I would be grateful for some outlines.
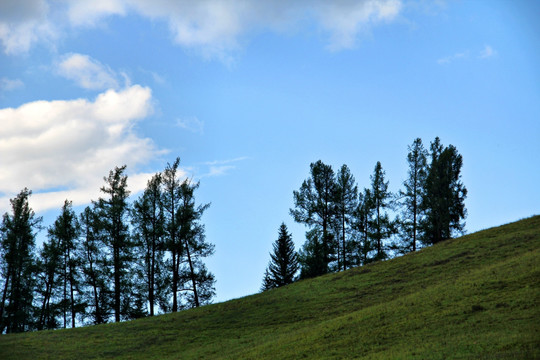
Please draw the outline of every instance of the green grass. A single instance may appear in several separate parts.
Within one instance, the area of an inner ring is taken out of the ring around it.
[[[73,329],[0,336],[0,359],[86,359],[109,358],[140,359],[281,359],[321,358],[331,359],[540,359],[540,215],[525,220],[454,239],[403,257],[309,280],[259,294],[197,309],[128,322]]]

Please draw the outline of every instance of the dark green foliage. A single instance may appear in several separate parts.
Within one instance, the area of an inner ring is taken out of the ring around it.
[[[204,225],[199,222],[204,212],[209,208],[210,204],[196,206],[194,195],[194,191],[199,187],[199,183],[193,183],[187,178],[181,185],[181,202],[176,214],[179,227],[179,239],[182,245],[183,252],[182,257],[182,261],[179,273],[179,289],[185,296],[185,303],[184,307],[198,307],[209,303],[215,294],[214,284],[215,282],[214,275],[208,271],[203,261],[204,258],[210,256],[214,253],[214,245],[206,242]]]
[[[338,270],[345,270],[355,262],[352,259],[354,247],[352,241],[351,227],[354,221],[354,214],[358,207],[358,189],[354,177],[351,173],[347,165],[342,165],[336,176],[335,199],[335,212],[336,216],[334,224],[338,247],[337,256],[337,266]]]
[[[12,214],[5,213],[0,228],[0,241],[2,260],[0,264],[1,275],[4,280],[1,296],[0,311],[0,334],[4,332],[11,333],[33,330],[35,323],[33,302],[34,298],[34,288],[37,269],[35,257],[35,236],[40,227],[41,218],[35,216],[34,211],[29,207],[28,200],[32,192],[25,188],[15,198],[10,200],[12,210]]]
[[[385,240],[391,237],[394,230],[394,225],[389,216],[387,209],[391,208],[391,203],[392,194],[389,192],[388,187],[389,182],[385,180],[385,173],[380,162],[377,163],[374,170],[374,174],[371,177],[371,196],[366,200],[371,206],[373,210],[373,217],[369,220],[370,234],[376,253],[374,259],[379,260],[385,259],[388,255],[385,250]]]
[[[79,282],[78,261],[76,257],[76,253],[78,246],[78,239],[80,235],[80,227],[75,213],[72,208],[72,203],[66,200],[62,208],[62,212],[49,230],[49,238],[55,239],[61,252],[60,276],[61,288],[61,302],[63,321],[63,327],[66,328],[68,317],[71,321],[71,327],[76,327],[76,310],[79,306],[78,295]]]
[[[465,224],[462,220],[466,217],[466,212],[464,201],[467,195],[467,190],[461,181],[461,169],[463,162],[462,157],[454,146],[450,145],[444,148],[438,137],[431,143],[431,160],[428,170],[423,193],[421,208],[425,213],[425,217],[421,220],[422,240],[426,244],[434,244],[452,237],[463,232]]]
[[[299,190],[293,192],[295,209],[290,209],[290,213],[296,222],[303,223],[312,229],[320,227],[321,233],[320,241],[322,248],[317,247],[317,254],[323,257],[321,260],[316,260],[317,266],[312,268],[312,270],[318,269],[319,272],[313,276],[325,274],[329,271],[329,265],[332,260],[333,250],[333,237],[330,230],[335,213],[335,201],[336,187],[334,173],[331,166],[324,164],[321,160],[310,164],[310,169],[311,177],[304,181]],[[314,249],[314,247],[308,246],[303,250]],[[315,253],[310,255],[314,257]]]
[[[39,298],[39,318],[37,324],[37,329],[53,329],[59,327],[67,327],[69,319],[72,327],[76,327],[76,315],[82,307],[80,296],[80,286],[79,263],[77,256],[78,240],[80,229],[78,222],[70,201],[66,200],[62,208],[62,212],[48,230],[48,241],[43,244],[38,261],[39,272],[36,293]]]
[[[306,241],[298,253],[298,258],[300,266],[300,278],[305,279],[319,276],[328,271],[328,266],[324,259],[325,247],[322,238],[322,231],[319,227],[315,227],[306,233]]]
[[[289,233],[286,225],[282,223],[279,229],[278,239],[273,244],[273,250],[270,254],[271,259],[264,276],[262,290],[284,286],[292,283],[299,268],[298,257],[295,250],[291,234]]]
[[[164,261],[165,247],[165,215],[163,207],[162,194],[161,188],[162,182],[161,174],[157,173],[148,181],[146,189],[139,199],[135,201],[132,210],[132,223],[134,227],[134,235],[136,258],[138,258],[137,267],[137,277],[139,280],[136,284],[137,292],[141,301],[148,304],[149,312],[150,317],[154,315],[154,308],[159,304],[166,304],[165,281],[165,265]],[[161,310],[166,312],[166,308]]]
[[[416,251],[417,247],[417,240],[419,224],[423,218],[423,213],[420,208],[422,197],[422,192],[425,186],[427,171],[427,151],[424,149],[421,138],[417,138],[408,148],[409,152],[407,156],[408,170],[407,178],[403,183],[404,189],[399,192],[400,201],[403,209],[400,221],[403,239],[403,244],[402,252]]]
[[[172,312],[178,311],[179,306],[178,295],[179,269],[181,258],[183,251],[183,245],[179,237],[180,227],[177,220],[177,214],[181,201],[181,186],[178,174],[178,168],[180,164],[180,158],[177,158],[173,164],[168,164],[162,175],[163,187],[163,204],[165,211],[165,223],[166,249],[170,254],[170,258],[167,263],[170,270],[168,276],[171,286],[172,304],[171,308]]]
[[[104,245],[101,238],[101,223],[99,220],[97,210],[87,206],[80,216],[80,220],[82,239],[78,257],[81,263],[82,277],[82,281],[85,286],[82,294],[87,307],[85,315],[90,324],[100,324],[108,322],[112,311],[112,291],[109,285],[110,273],[109,261],[103,249]]]
[[[214,246],[205,240],[204,225],[200,223],[201,217],[210,204],[195,206],[194,191],[199,187],[199,183],[192,183],[188,178],[181,182],[178,176],[178,168],[181,161],[178,157],[172,165],[168,164],[162,176],[163,184],[163,201],[165,212],[165,238],[166,248],[170,255],[167,266],[170,270],[166,280],[171,284],[172,300],[172,311],[175,312],[183,308],[197,307],[210,302],[215,293],[214,284],[215,280],[213,275],[207,269],[202,259],[214,253]],[[185,302],[182,302],[181,294]]]
[[[58,297],[61,283],[61,273],[62,253],[59,242],[56,238],[50,237],[44,242],[39,254],[37,261],[37,284],[35,294],[35,299],[38,303],[39,308],[38,317],[36,325],[36,330],[51,329],[55,329],[60,327],[59,319],[62,314],[60,304],[56,301]]]
[[[109,254],[112,265],[112,269],[114,298],[113,303],[115,321],[118,322],[126,315],[130,305],[130,296],[132,292],[132,285],[130,277],[131,273],[132,250],[133,244],[130,237],[127,217],[129,214],[129,206],[127,200],[130,193],[127,188],[127,175],[124,174],[126,167],[125,165],[110,171],[108,177],[104,177],[106,184],[100,190],[105,194],[106,198],[99,198],[96,204],[96,210],[99,217],[104,244],[108,247]]]
[[[373,215],[373,206],[371,193],[370,189],[364,189],[363,193],[359,193],[357,209],[354,214],[353,228],[355,235],[354,247],[356,251],[354,251],[352,261],[354,265],[363,265],[369,263],[372,259],[368,256],[374,249],[373,243],[370,238],[371,228],[371,219]]]

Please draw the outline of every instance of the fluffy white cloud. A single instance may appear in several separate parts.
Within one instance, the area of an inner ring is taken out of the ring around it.
[[[74,53],[63,56],[62,60],[57,64],[57,70],[60,75],[74,81],[83,88],[93,90],[100,90],[112,88],[117,89],[119,85],[117,80],[117,76],[111,69],[86,55]]]
[[[34,7],[30,6],[23,7],[18,0],[4,0],[4,3],[18,9],[10,11],[10,15],[0,19],[0,35],[6,52],[15,52],[14,49],[27,50],[30,45],[36,41],[50,38],[52,31],[44,31],[51,27],[50,16],[62,20],[72,26],[94,26],[111,16],[124,16],[130,12],[134,12],[146,18],[167,22],[175,42],[181,46],[199,51],[205,56],[227,58],[229,53],[239,48],[242,38],[251,32],[266,29],[273,31],[282,31],[293,28],[307,19],[313,19],[329,37],[328,47],[333,50],[353,47],[356,43],[359,34],[378,24],[394,20],[400,14],[402,7],[402,0],[299,0],[295,1],[275,0],[195,0],[97,0],[93,1],[79,0],[66,0],[54,3],[44,0],[32,0]],[[22,19],[16,16],[17,12],[23,14]]]
[[[60,207],[66,198],[73,200],[75,204],[84,204],[97,197],[105,175],[116,166],[128,164],[128,171],[136,169],[138,165],[144,164],[160,153],[150,139],[140,137],[132,130],[135,122],[148,116],[152,112],[151,89],[135,85],[120,91],[109,90],[98,95],[94,101],[83,99],[64,101],[37,101],[25,104],[17,108],[0,109],[0,122],[3,127],[0,136],[0,153],[2,157],[0,164],[0,206],[5,210],[10,198],[24,187],[33,190],[32,204],[35,210]],[[133,174],[128,180],[131,191],[135,192],[143,189],[150,174]]]

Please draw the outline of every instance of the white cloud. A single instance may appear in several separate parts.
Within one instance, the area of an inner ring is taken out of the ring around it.
[[[485,45],[483,50],[480,53],[479,57],[483,59],[489,58],[495,55],[496,55],[496,51],[489,45]]]
[[[179,127],[186,130],[190,131],[194,133],[198,133],[202,134],[204,130],[204,122],[200,120],[196,117],[188,117],[184,118],[181,118],[177,119],[176,124]]]
[[[205,177],[218,176],[226,175],[227,172],[236,168],[236,166],[232,164],[249,159],[250,158],[243,156],[245,157],[240,157],[229,159],[223,160],[219,160],[203,163],[208,166],[208,173],[201,175],[201,177]]]
[[[11,79],[3,77],[4,78],[0,78],[0,92],[16,90],[17,89],[24,87],[24,83],[19,79]]]
[[[35,210],[41,210],[60,207],[66,198],[73,200],[75,205],[87,203],[99,195],[99,189],[103,184],[103,177],[116,166],[128,164],[128,172],[136,170],[137,166],[147,163],[160,153],[150,139],[140,137],[132,130],[135,122],[148,116],[152,112],[151,89],[135,85],[120,91],[109,90],[98,95],[94,101],[83,99],[64,101],[34,101],[15,108],[0,109],[0,121],[2,128],[0,135],[0,153],[2,157],[0,164],[0,207],[5,209],[9,204],[8,200],[25,186],[34,191],[32,203]],[[143,178],[148,178],[151,174],[134,174],[128,181],[130,190],[136,192],[142,189],[146,184]]]
[[[445,57],[437,59],[437,63],[442,65],[443,64],[448,64],[457,60],[464,59],[468,58],[469,54],[469,52],[468,51],[464,51],[462,52],[456,53],[450,56]]]
[[[117,76],[110,68],[91,58],[87,55],[73,53],[63,56],[61,61],[57,65],[57,72],[62,76],[74,81],[83,88],[93,90],[101,90],[113,88],[117,89],[119,85],[117,80]]]
[[[25,51],[35,42],[51,38],[54,31],[46,29],[74,27],[89,27],[99,25],[112,16],[125,16],[130,13],[136,13],[143,17],[167,23],[174,42],[188,49],[192,49],[209,58],[215,57],[225,60],[230,59],[230,53],[239,49],[246,36],[262,29],[281,32],[296,28],[298,24],[306,24],[305,20],[313,20],[329,38],[328,49],[337,50],[354,47],[360,35],[376,25],[392,21],[398,17],[403,8],[402,0],[299,0],[295,1],[275,0],[194,0],[101,0],[90,1],[82,0],[66,0],[54,2],[45,0],[31,0],[39,11],[31,11],[19,5],[20,0],[5,0],[6,3],[16,6],[23,15],[23,21],[14,15],[7,16],[0,23],[0,35],[7,53],[14,52],[14,48]],[[54,17],[57,26],[53,27],[49,19]]]

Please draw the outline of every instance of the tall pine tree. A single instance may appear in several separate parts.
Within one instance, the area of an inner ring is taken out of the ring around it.
[[[130,193],[127,188],[127,175],[124,174],[126,167],[125,165],[110,171],[108,177],[104,177],[106,185],[101,188],[106,197],[98,199],[96,206],[101,223],[101,229],[111,257],[114,288],[114,298],[113,305],[114,309],[115,321],[118,322],[126,315],[130,305],[129,296],[131,293],[130,268],[132,257],[132,250],[133,246],[128,229],[127,217],[129,214],[129,206],[127,200]]]
[[[292,283],[299,268],[298,258],[294,248],[294,245],[291,234],[289,233],[285,223],[282,223],[279,229],[278,239],[273,243],[273,250],[270,254],[271,259],[265,274],[263,281],[263,289],[266,290],[270,288],[280,287]]]
[[[2,257],[1,268],[4,284],[0,306],[0,334],[4,332],[9,333],[21,332],[31,330],[35,325],[33,302],[34,298],[34,286],[36,274],[35,243],[36,232],[40,229],[41,218],[35,216],[34,211],[30,208],[28,200],[32,192],[25,188],[15,198],[10,200],[12,210],[12,214],[5,213],[0,228],[0,245],[2,249]]]
[[[214,275],[208,271],[203,260],[206,257],[211,256],[214,252],[214,245],[206,241],[204,224],[199,223],[204,212],[209,208],[210,204],[204,204],[196,206],[194,194],[195,190],[199,187],[200,183],[194,183],[190,180],[186,178],[181,185],[181,204],[176,214],[179,227],[179,239],[182,245],[182,254],[183,265],[179,272],[179,281],[186,300],[186,306],[190,308],[195,307],[209,303],[215,294],[215,290],[214,286],[215,280]]]
[[[371,236],[374,242],[375,249],[376,251],[375,260],[381,260],[387,257],[384,241],[390,237],[393,231],[393,223],[390,219],[387,211],[386,210],[390,208],[392,196],[388,189],[389,182],[385,180],[385,173],[380,162],[377,162],[374,171],[374,173],[371,177],[371,198],[373,209],[373,216],[370,227],[372,228]]]
[[[319,273],[313,274],[314,277],[329,272],[329,265],[333,258],[334,251],[333,246],[334,238],[330,231],[332,222],[335,218],[335,199],[336,187],[334,173],[331,166],[325,164],[321,160],[310,164],[310,169],[311,177],[304,181],[299,190],[293,192],[295,209],[290,209],[290,213],[296,222],[303,223],[312,229],[319,228],[321,231],[321,236],[316,238],[321,241],[322,250],[317,247],[317,252],[322,257],[321,261],[314,261],[318,264],[323,264],[321,267],[317,266],[312,268],[313,272],[316,268]],[[309,251],[314,246],[307,246],[304,250]],[[315,237],[310,240],[314,241]]]
[[[165,237],[165,216],[164,212],[161,187],[162,183],[162,178],[159,172],[149,180],[146,188],[140,198],[135,201],[132,210],[132,222],[134,229],[136,251],[139,259],[138,273],[143,281],[145,294],[144,298],[148,303],[150,317],[154,315],[154,310],[157,305],[166,303],[164,290],[164,281],[165,271],[164,267]]]
[[[463,232],[465,224],[462,220],[466,218],[466,210],[464,202],[467,195],[467,190],[461,180],[461,170],[463,163],[462,157],[454,146],[450,145],[444,148],[437,136],[431,144],[430,151],[431,161],[429,165],[422,198],[421,208],[425,213],[425,218],[421,221],[422,239],[425,244],[434,244],[452,237]]]
[[[405,245],[403,250],[406,252],[411,251],[416,251],[417,247],[417,241],[419,224],[422,220],[423,214],[420,207],[422,198],[422,194],[425,184],[427,172],[427,151],[423,148],[422,139],[418,138],[414,140],[413,144],[408,146],[408,153],[407,157],[408,169],[408,174],[407,179],[403,182],[404,190],[399,191],[399,195],[403,209],[400,221]]]
[[[354,213],[357,209],[358,205],[358,189],[354,177],[347,166],[348,165],[343,165],[337,173],[336,182],[335,208],[337,229],[339,230],[339,239],[341,254],[338,254],[338,270],[341,269],[345,270],[353,263],[350,257],[351,257],[352,245],[348,238],[350,232],[349,230],[353,222],[354,217]]]

